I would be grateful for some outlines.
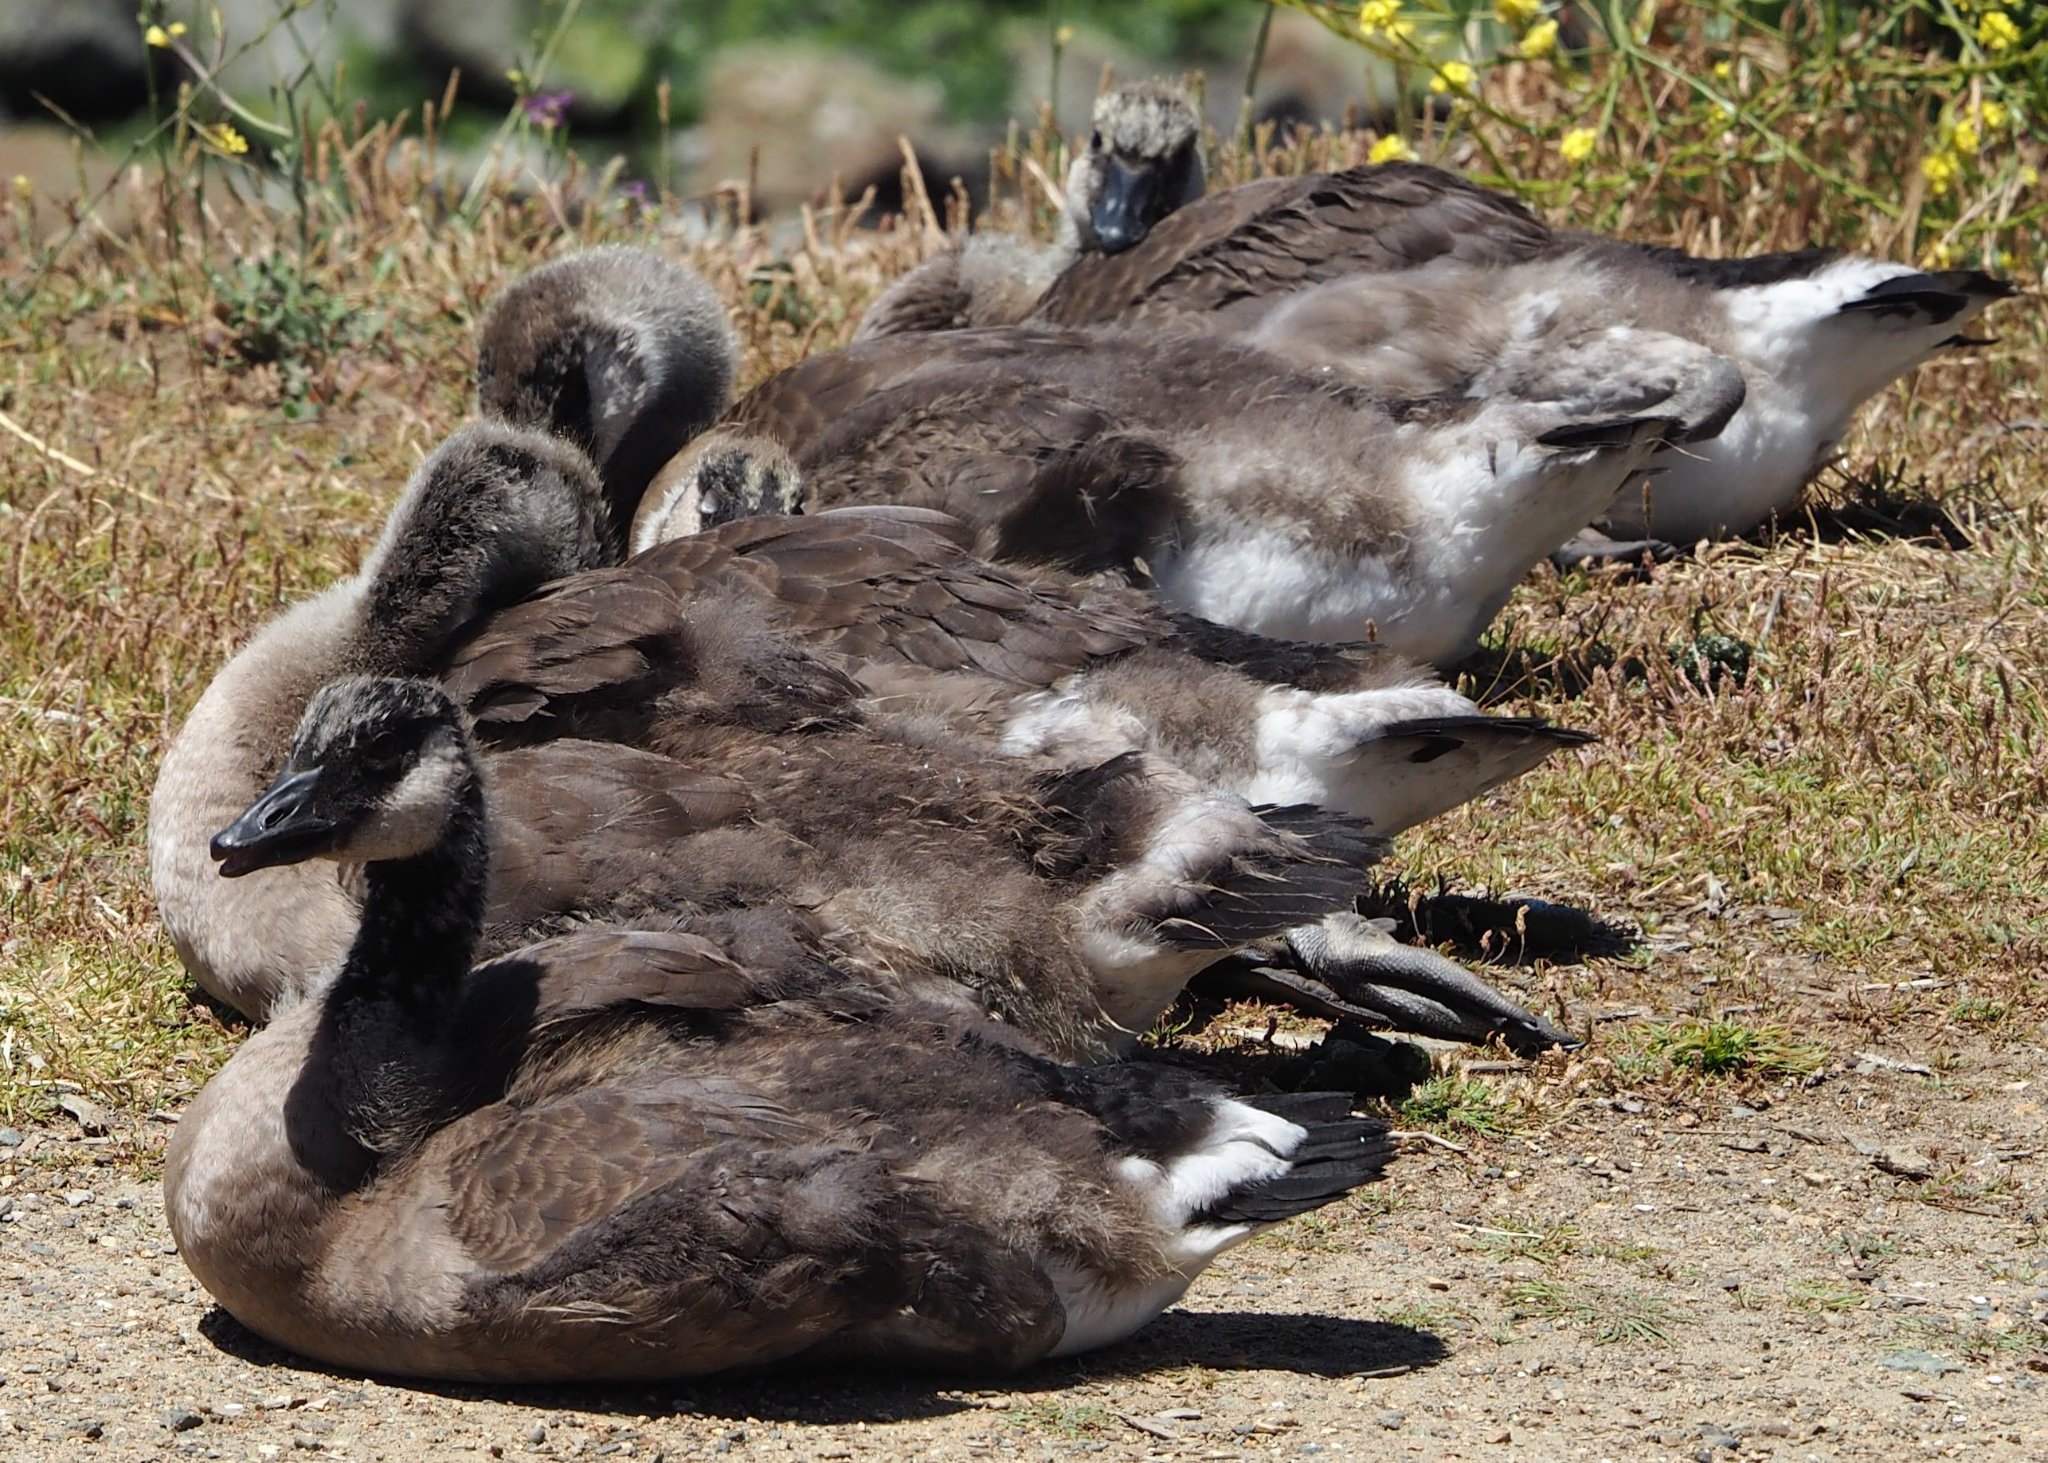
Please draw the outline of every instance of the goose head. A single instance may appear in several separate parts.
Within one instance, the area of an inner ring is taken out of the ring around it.
[[[580,451],[543,433],[478,422],[452,434],[417,468],[357,576],[364,596],[364,643],[355,649],[349,670],[425,670],[467,621],[522,598],[547,581],[616,561],[623,552],[626,520],[614,519],[596,471]]]
[[[619,523],[629,522],[651,477],[686,442],[719,416],[730,400],[739,349],[723,301],[700,276],[643,248],[608,246],[577,252],[535,270],[504,290],[486,308],[479,331],[478,406],[484,416],[551,433],[586,451],[602,473],[608,498]]]
[[[414,859],[439,847],[476,777],[473,748],[459,711],[443,690],[420,680],[355,676],[329,683],[309,703],[283,767],[271,784],[232,824],[213,835],[209,850],[222,876],[230,878],[319,858],[355,864]]]
[[[700,437],[667,465],[651,485],[633,529],[632,548],[635,554],[659,543],[694,534],[742,517],[801,513],[805,488],[801,472],[781,445],[760,436],[721,430]]]
[[[1201,118],[1183,89],[1167,83],[1149,82],[1120,87],[1097,98],[1089,143],[1069,169],[1062,240],[1078,252],[1094,249],[1112,255],[1139,244],[1162,218],[1202,195],[1205,179],[1200,147]]]

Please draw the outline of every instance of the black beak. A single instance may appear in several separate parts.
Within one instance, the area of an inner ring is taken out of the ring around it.
[[[1104,156],[1101,188],[1093,204],[1091,219],[1102,253],[1117,254],[1145,240],[1154,219],[1159,182],[1157,169],[1149,164],[1129,168],[1114,157]]]
[[[284,772],[233,824],[214,835],[209,850],[223,877],[237,878],[261,869],[301,862],[319,853],[326,846],[335,824],[311,810],[310,801],[318,787],[320,771]]]

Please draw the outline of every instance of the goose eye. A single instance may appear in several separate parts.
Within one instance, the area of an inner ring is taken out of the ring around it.
[[[1091,135],[1089,144],[1090,150],[1099,152],[1103,150],[1104,145],[1100,131],[1096,129]]]
[[[360,756],[365,766],[378,771],[386,771],[397,767],[405,758],[406,746],[403,740],[394,733],[384,733],[373,738],[361,749]]]

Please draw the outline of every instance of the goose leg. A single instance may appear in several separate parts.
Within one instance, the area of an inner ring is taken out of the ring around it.
[[[1561,571],[1582,567],[1590,568],[1611,567],[1640,570],[1645,554],[1655,563],[1664,563],[1676,557],[1681,551],[1679,546],[1657,538],[1617,540],[1589,526],[1550,554],[1551,563]]]
[[[1429,950],[1404,944],[1389,935],[1383,924],[1348,912],[1328,915],[1319,923],[1288,931],[1273,966],[1263,972],[1279,987],[1296,986],[1306,994],[1320,986],[1348,1011],[1332,1012],[1421,1035],[1478,1043],[1497,1037],[1518,1053],[1535,1053],[1555,1047],[1573,1048],[1580,1044],[1572,1035],[1521,1007],[1453,961]]]

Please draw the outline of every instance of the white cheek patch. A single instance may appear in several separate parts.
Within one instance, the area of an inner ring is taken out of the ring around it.
[[[383,800],[362,826],[336,851],[355,861],[366,862],[415,857],[433,847],[441,839],[468,772],[460,757],[449,747],[431,746]]]
[[[638,554],[658,544],[695,534],[701,528],[701,493],[695,469],[683,474],[637,515],[632,530],[631,552]]]

